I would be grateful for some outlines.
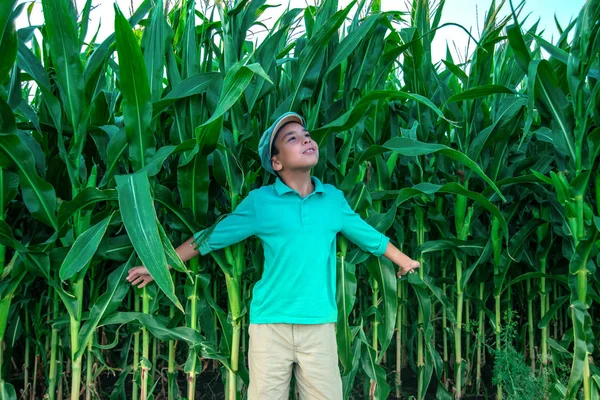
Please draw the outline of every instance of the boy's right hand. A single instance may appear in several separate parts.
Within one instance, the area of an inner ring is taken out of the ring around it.
[[[132,268],[128,271],[128,275],[126,279],[133,285],[137,285],[139,289],[142,288],[154,280],[145,266],[137,266]]]

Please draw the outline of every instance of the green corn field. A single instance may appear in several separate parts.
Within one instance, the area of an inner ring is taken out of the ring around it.
[[[299,112],[320,149],[320,159],[312,174],[342,190],[353,209],[423,266],[416,273],[397,279],[395,265],[361,250],[341,235],[337,239],[337,345],[345,399],[599,399],[600,237],[600,0],[588,0],[568,26],[555,21],[560,37],[550,39],[516,1],[490,1],[478,34],[458,26],[470,39],[470,50],[460,61],[449,49],[441,63],[431,59],[434,34],[454,23],[441,24],[445,0],[410,0],[408,12],[382,11],[380,1],[354,0],[342,8],[336,0],[281,11],[262,41],[249,39],[249,29],[264,26],[260,15],[273,4],[264,0],[145,0],[137,10],[116,10],[110,37],[86,40],[92,0],[78,10],[72,0],[45,0],[35,3],[0,0],[0,399],[245,399],[247,388],[248,313],[253,286],[262,274],[263,252],[260,240],[252,238],[184,264],[175,251],[180,244],[233,211],[250,190],[273,183],[274,177],[263,170],[256,150],[260,136],[283,111]],[[155,281],[139,290],[125,279],[129,268],[145,264]],[[15,29],[15,19],[35,7],[43,9],[43,24]]]

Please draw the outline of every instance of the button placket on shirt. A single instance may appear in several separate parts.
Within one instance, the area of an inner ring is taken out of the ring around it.
[[[303,198],[301,198],[300,207],[300,212],[302,224],[303,226],[307,225],[307,223],[309,219],[307,207],[306,203],[310,197],[314,195],[315,194],[314,192]]]
[[[301,223],[303,226],[306,225],[307,219],[307,214],[305,206],[305,199],[301,199],[300,202],[300,211]]]

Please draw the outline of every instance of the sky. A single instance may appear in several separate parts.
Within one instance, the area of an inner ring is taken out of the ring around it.
[[[554,43],[559,35],[554,19],[556,17],[563,28],[576,17],[586,0],[526,0],[525,6],[520,18],[529,15],[525,24],[526,28],[539,19],[541,28],[545,31],[542,37]],[[485,16],[490,4],[491,0],[446,0],[442,16],[441,24],[451,22],[459,24],[470,30],[474,38],[479,38]],[[126,16],[131,15],[132,6],[136,8],[143,0],[92,0],[93,9],[91,13],[88,31],[89,39],[100,24],[99,42],[114,31],[114,13],[113,4],[116,2]],[[434,63],[445,57],[447,44],[456,60],[464,60],[469,40],[468,35],[458,27],[450,26],[443,28],[437,32],[432,46],[432,56]],[[278,17],[287,7],[294,8],[303,8],[309,5],[315,5],[315,0],[267,0],[267,4],[280,6],[267,9],[260,19],[265,25],[270,27]],[[18,3],[33,3],[30,19],[32,25],[43,23],[41,0],[18,0]],[[391,10],[408,11],[408,4],[413,0],[381,0],[382,10],[387,11]],[[17,20],[17,29],[24,27],[29,25],[26,9]],[[261,41],[266,34],[262,28],[256,27],[254,35],[249,35],[248,39]],[[214,0],[197,0],[197,8],[203,10],[213,5]],[[508,0],[501,11],[501,17],[511,12]],[[75,0],[79,13],[83,8],[86,0]],[[349,4],[350,0],[338,0],[339,10]],[[516,7],[520,0],[513,0]],[[351,10],[349,15],[353,17],[355,13]],[[473,50],[472,42],[469,49]],[[177,0],[170,0],[172,4]],[[219,15],[215,10],[215,16]]]

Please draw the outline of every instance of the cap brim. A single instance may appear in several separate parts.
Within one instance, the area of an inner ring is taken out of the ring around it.
[[[292,114],[281,119],[275,126],[272,132],[269,144],[268,152],[269,150],[269,156],[271,156],[271,151],[274,139],[276,134],[281,127],[286,123],[292,121],[292,122],[296,122],[304,126],[303,120],[297,115]]]

